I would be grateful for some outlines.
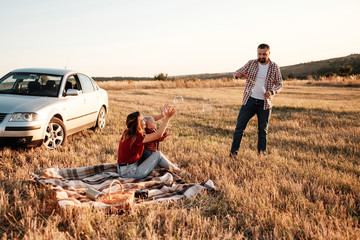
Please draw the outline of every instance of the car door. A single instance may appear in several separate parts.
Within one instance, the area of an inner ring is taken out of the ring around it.
[[[72,75],[66,79],[64,91],[65,91],[65,96],[63,97],[64,101],[63,113],[66,126],[69,133],[75,132],[78,129],[84,124],[84,116],[87,112],[86,107],[86,101],[84,95],[83,97],[80,81],[76,75]],[[77,90],[78,95],[67,95],[66,92],[70,89]]]
[[[84,117],[84,121],[88,123],[93,123],[96,121],[97,117],[97,113],[99,106],[98,101],[99,103],[99,96],[97,96],[97,92],[90,78],[85,75],[81,74],[77,74],[78,78],[80,81],[81,86],[82,90],[82,95],[84,99],[84,110],[85,112]]]

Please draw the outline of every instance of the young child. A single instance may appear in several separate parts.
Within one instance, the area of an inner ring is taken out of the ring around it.
[[[172,135],[173,133],[172,131],[168,131],[163,134],[163,136],[158,139],[154,141],[145,143],[145,148],[142,156],[140,161],[144,161],[148,157],[155,152],[157,152],[159,147],[159,142],[163,141],[167,138],[165,137]],[[145,123],[145,130],[146,134],[150,134],[157,131],[156,121],[160,119],[165,116],[165,112],[169,105],[165,105],[163,109],[161,109],[161,115],[155,117],[149,116],[145,116],[143,119]],[[170,167],[170,171],[171,171],[178,174],[183,173],[185,173],[185,171],[178,168],[176,164],[174,165],[176,166]],[[160,154],[162,154],[161,151]]]
[[[173,134],[173,132],[172,131],[168,131],[164,133],[162,137],[154,141],[146,143],[145,145],[145,149],[152,151],[150,152],[154,152],[158,151],[159,146],[159,142],[164,141],[168,135],[169,136]],[[153,116],[145,116],[144,118],[146,126],[145,129],[146,134],[149,134],[157,131],[156,122]]]

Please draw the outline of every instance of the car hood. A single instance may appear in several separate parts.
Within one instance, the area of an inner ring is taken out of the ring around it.
[[[3,113],[24,112],[35,112],[42,108],[42,107],[46,105],[50,105],[57,100],[57,98],[41,97],[30,96],[14,95],[0,95],[0,112]]]

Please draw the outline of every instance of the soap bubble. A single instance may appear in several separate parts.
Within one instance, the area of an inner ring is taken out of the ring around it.
[[[182,96],[176,96],[174,99],[174,103],[175,105],[178,104],[183,104],[184,100]]]
[[[203,112],[206,114],[210,114],[212,111],[212,106],[209,104],[204,104],[203,107]]]

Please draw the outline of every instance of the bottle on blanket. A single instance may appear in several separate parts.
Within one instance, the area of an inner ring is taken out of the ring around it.
[[[103,193],[94,189],[90,188],[85,190],[86,196],[90,199],[94,201],[96,201],[98,197],[101,197],[99,196],[103,195]]]

